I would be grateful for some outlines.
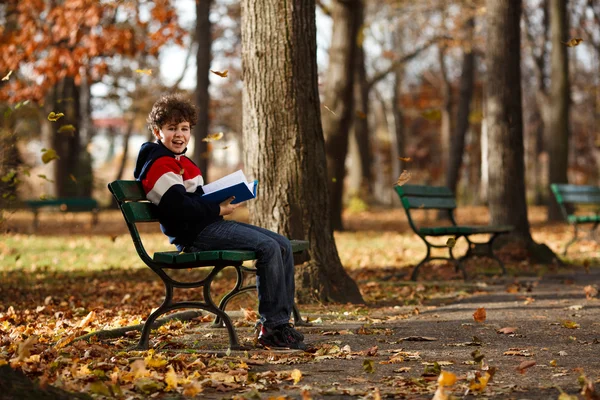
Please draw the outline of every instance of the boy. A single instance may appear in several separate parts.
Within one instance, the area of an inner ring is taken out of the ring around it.
[[[293,253],[288,239],[276,233],[256,226],[222,219],[224,215],[232,214],[240,204],[231,204],[233,196],[220,204],[208,202],[202,199],[204,181],[199,168],[185,155],[193,127],[197,121],[197,109],[191,102],[178,95],[164,95],[154,104],[147,120],[149,128],[157,139],[156,143],[144,143],[140,149],[134,173],[135,178],[142,183],[148,199],[158,206],[159,219],[162,230],[179,251],[190,252],[210,250],[244,249],[257,252],[257,284],[261,325],[258,341],[264,346],[286,348],[305,349],[304,338],[289,322],[294,300],[295,287]]]

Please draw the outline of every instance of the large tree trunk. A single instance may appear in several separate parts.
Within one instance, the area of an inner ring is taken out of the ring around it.
[[[489,183],[488,196],[492,224],[509,224],[515,226],[515,233],[526,239],[531,239],[525,197],[523,131],[521,95],[520,54],[520,33],[519,26],[521,7],[521,0],[487,0],[488,30],[486,49],[487,70],[487,81],[485,101],[488,136]]]
[[[52,140],[52,147],[60,158],[54,161],[54,172],[55,192],[57,197],[79,197],[84,195],[83,187],[91,181],[91,168],[85,166],[89,160],[82,156],[81,138],[79,129],[80,119],[80,97],[79,88],[72,77],[66,77],[57,83],[53,90],[52,101],[54,113],[63,112],[65,116],[53,123]],[[71,125],[76,129],[59,130],[66,125]]]
[[[451,134],[453,123],[452,119],[453,99],[452,89],[446,68],[445,62],[446,46],[442,44],[439,45],[438,59],[442,79],[441,86],[442,107],[441,108],[440,146],[441,150],[440,158],[442,170],[448,168],[449,162],[449,155],[451,151]]]
[[[460,89],[458,103],[458,108],[454,133],[450,145],[449,161],[447,167],[446,184],[455,194],[457,191],[457,187],[464,151],[466,134],[469,127],[469,118],[471,101],[473,94],[475,78],[475,53],[471,50],[474,24],[474,19],[470,18],[466,23],[467,38],[468,44],[463,51],[462,73],[460,83]]]
[[[345,162],[348,150],[348,143],[349,131],[353,115],[353,89],[354,77],[353,68],[355,61],[356,42],[358,27],[357,9],[361,0],[334,0],[330,8],[333,21],[332,36],[329,52],[329,65],[325,76],[324,99],[324,104],[329,110],[324,111],[322,117],[323,131],[325,135],[331,222],[333,230],[343,230],[342,218],[344,181],[345,175]]]
[[[297,0],[285,2],[242,0],[243,85],[243,137],[245,145],[245,164],[248,175],[261,181],[260,199],[249,203],[251,222],[293,238],[304,238],[310,241],[308,253],[310,259],[297,270],[298,297],[300,301],[314,300],[361,303],[363,299],[356,284],[343,269],[337,252],[329,218],[327,176],[324,139],[321,124],[320,105],[317,80],[315,0]]]
[[[561,43],[569,40],[567,26],[567,0],[550,0],[550,9],[551,41],[552,43],[551,64],[550,109],[549,118],[551,123],[547,127],[548,138],[546,142],[549,154],[548,183],[567,183],[569,132],[569,109],[570,97],[567,47]],[[553,196],[548,196],[548,220],[562,220],[562,215],[560,209]]]
[[[210,9],[212,0],[196,1],[196,27],[195,36],[198,46],[196,57],[197,69],[197,85],[195,93],[196,103],[199,109],[197,125],[194,128],[195,147],[193,155],[193,160],[199,167],[206,181],[208,174],[208,149],[207,142],[201,141],[208,135],[210,126],[209,111],[210,98],[209,91],[209,75],[210,71],[212,38],[211,35]]]
[[[487,0],[488,24],[488,31],[486,47],[487,75],[485,106],[488,134],[489,186],[488,199],[492,224],[508,224],[515,227],[512,237],[522,242],[535,262],[552,263],[556,258],[554,254],[547,246],[536,244],[531,237],[526,204],[524,175],[524,157],[520,55],[520,28],[521,0]]]
[[[354,58],[355,62],[355,73],[354,92],[356,107],[356,111],[353,117],[354,127],[354,136],[360,158],[360,174],[359,194],[361,198],[370,202],[372,199],[372,176],[371,172],[372,164],[372,151],[370,138],[368,118],[369,112],[369,85],[367,79],[365,67],[365,54],[362,42],[357,42],[356,54]],[[364,19],[364,7],[361,1],[357,7],[357,25],[362,26]]]

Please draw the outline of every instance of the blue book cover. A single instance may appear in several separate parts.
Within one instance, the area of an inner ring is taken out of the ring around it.
[[[233,196],[235,197],[231,204],[236,204],[255,198],[257,189],[258,181],[256,180],[250,183],[252,190],[246,182],[241,182],[203,195],[202,197],[207,201],[216,203],[220,203]]]

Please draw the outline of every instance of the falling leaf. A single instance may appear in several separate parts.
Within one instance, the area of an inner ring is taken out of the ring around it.
[[[47,164],[51,161],[56,159],[60,159],[55,150],[51,149],[43,149],[45,150],[42,155],[41,159],[44,164]]]
[[[412,160],[412,158],[410,157],[398,157],[398,160],[406,162],[411,162]]]
[[[38,336],[34,335],[32,335],[22,342],[19,343],[18,346],[16,361],[22,361],[30,356],[31,349],[32,349],[34,344],[36,344],[38,340]]]
[[[487,372],[485,372],[484,376],[477,377],[477,379],[476,380],[472,380],[469,385],[469,389],[473,391],[482,392],[486,387],[488,382],[491,377],[491,375]]]
[[[209,71],[223,78],[226,78],[228,75],[228,70],[221,71],[223,72],[211,70]]]
[[[293,380],[294,384],[298,384],[298,383],[302,378],[302,372],[298,369],[294,369],[291,373],[291,375],[290,375]]]
[[[180,175],[184,175],[185,170],[183,169],[185,168],[181,168],[179,173]]]
[[[478,322],[483,323],[486,319],[486,312],[485,308],[479,308],[474,312],[473,317],[476,322]]]
[[[258,320],[258,315],[253,309],[249,308],[245,308],[241,307],[241,311],[243,312],[244,318],[245,321],[254,322]]]
[[[437,381],[439,386],[450,386],[454,385],[457,379],[456,375],[453,373],[446,371],[442,371],[439,376]]]
[[[77,181],[76,177],[72,174],[70,174],[69,177],[74,183],[77,183]]]
[[[84,319],[79,323],[78,327],[81,328],[87,327],[88,325],[96,319],[96,315],[95,311],[90,311]]]
[[[367,373],[374,373],[375,371],[374,361],[369,359],[364,359],[363,362],[363,370]]]
[[[584,287],[584,291],[587,300],[590,300],[598,295],[598,291],[595,287],[591,285],[588,285]]]
[[[217,132],[219,133],[210,134],[206,137],[202,139],[202,141],[207,142],[216,141],[220,140],[223,136],[223,132]]]
[[[411,174],[409,171],[405,170],[403,170],[401,174],[398,178],[396,184],[397,186],[401,186],[407,183],[411,178]]]
[[[60,113],[50,112],[47,117],[48,120],[52,122],[56,122],[59,119],[64,116],[64,113]]]
[[[57,131],[57,132],[61,134],[66,133],[71,133],[71,134],[75,131],[75,127],[73,125],[69,124],[68,124],[60,127]]]
[[[555,360],[550,360],[549,363],[550,366],[553,367],[557,367],[557,361]]]
[[[337,116],[337,114],[327,106],[325,105],[323,105],[323,107],[332,113],[332,114]]]
[[[148,75],[152,75],[152,69],[136,69],[135,72],[138,73]]]
[[[6,81],[9,80],[10,77],[13,71],[11,70],[10,70],[7,75],[5,75],[2,79],[2,81]]]
[[[356,110],[355,113],[357,117],[361,119],[364,119],[368,116],[365,113],[359,110]]]
[[[500,334],[512,334],[516,332],[517,328],[515,327],[503,327],[505,328],[498,329],[496,332]]]
[[[526,369],[527,369],[537,364],[536,363],[534,360],[526,360],[522,362],[521,362],[517,368],[515,369],[518,371],[522,374],[524,374]]]
[[[441,119],[441,111],[438,109],[427,109],[429,110],[425,110],[420,114],[426,119],[432,121],[437,121]]]
[[[203,385],[196,381],[193,381],[183,386],[183,395],[187,397],[195,397],[195,396],[203,391]]]
[[[480,353],[479,349],[477,349],[472,352],[471,353],[471,357],[472,357],[474,362],[476,363],[480,363],[485,357],[485,355]]]
[[[452,237],[451,237],[447,239],[446,245],[447,247],[452,248],[454,247],[456,243],[456,239]]]
[[[581,38],[573,38],[566,42],[560,42],[562,43],[569,47],[574,47],[578,45],[583,42],[583,39]]]

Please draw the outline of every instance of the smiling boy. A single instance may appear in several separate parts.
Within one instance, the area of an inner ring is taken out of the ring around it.
[[[140,149],[134,173],[135,178],[141,181],[148,200],[158,206],[158,215],[162,230],[179,251],[190,252],[210,250],[248,250],[257,253],[256,266],[260,321],[259,343],[267,347],[305,349],[304,338],[289,322],[294,300],[295,289],[293,253],[290,240],[276,233],[253,225],[224,220],[222,216],[232,214],[239,204],[231,204],[233,197],[219,204],[208,202],[202,198],[204,181],[200,170],[185,154],[191,135],[191,130],[197,121],[197,109],[191,102],[178,95],[165,95],[154,104],[147,121],[153,134],[158,139],[156,143],[144,143]]]

